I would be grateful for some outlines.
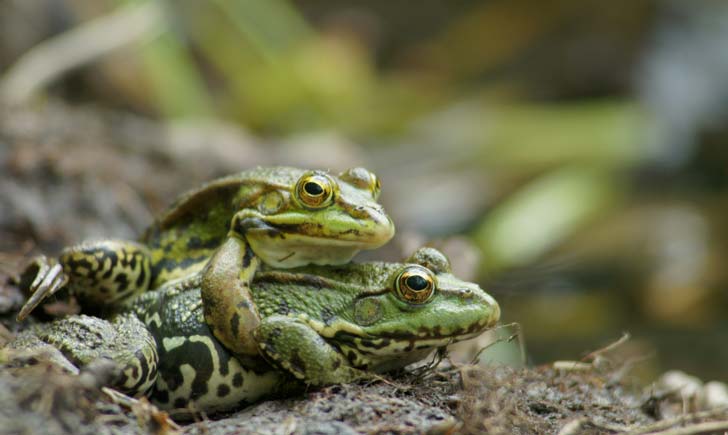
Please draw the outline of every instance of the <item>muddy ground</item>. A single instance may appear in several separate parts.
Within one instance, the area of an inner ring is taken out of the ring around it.
[[[173,423],[166,414],[143,402],[131,402],[102,389],[109,368],[93,367],[76,376],[67,375],[34,356],[21,365],[9,362],[9,354],[0,352],[0,434],[33,433],[188,433],[192,434],[273,433],[324,434],[379,433],[604,434],[620,433],[639,434],[717,433],[727,413],[719,411],[678,416],[684,411],[692,411],[691,405],[666,392],[634,384],[625,363],[598,357],[581,364],[515,369],[504,367],[461,365],[445,359],[438,367],[389,375],[375,382],[311,390],[294,397],[264,402],[229,415],[201,416],[198,421]],[[12,320],[24,297],[4,279],[22,269],[23,259],[39,252],[52,254],[68,244],[95,237],[134,238],[175,195],[205,180],[236,171],[242,167],[277,163],[311,165],[304,160],[292,161],[290,145],[261,144],[236,128],[200,123],[162,125],[147,119],[90,107],[69,107],[53,101],[36,108],[0,109],[0,344],[24,326]],[[338,156],[340,168],[356,162],[356,151],[343,142]],[[74,310],[66,304],[55,304],[45,310],[57,315]],[[338,166],[335,161],[323,166]]]

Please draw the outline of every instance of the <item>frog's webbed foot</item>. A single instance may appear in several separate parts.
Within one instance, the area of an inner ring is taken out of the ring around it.
[[[43,255],[34,258],[22,274],[19,281],[21,289],[25,290],[25,284],[34,275],[33,281],[27,286],[27,290],[31,295],[22,308],[17,316],[18,321],[24,320],[39,304],[65,286],[68,281],[68,277],[64,272],[62,267],[56,260],[50,259]]]

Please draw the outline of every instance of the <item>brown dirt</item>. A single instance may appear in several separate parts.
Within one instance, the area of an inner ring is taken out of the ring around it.
[[[0,110],[0,314],[0,345],[21,327],[11,319],[23,300],[14,287],[4,283],[7,276],[20,270],[21,259],[34,252],[54,253],[61,246],[90,237],[134,237],[151,221],[151,217],[180,192],[207,179],[260,163],[267,163],[262,147],[241,134],[195,135],[186,129],[184,147],[179,146],[180,136],[150,120],[91,108],[73,108],[52,102],[40,108]],[[562,371],[551,368],[512,369],[504,367],[453,366],[446,361],[436,369],[417,374],[405,373],[367,384],[328,387],[281,400],[263,402],[233,414],[216,416],[182,426],[178,431],[191,434],[272,433],[320,434],[349,433],[452,433],[541,434],[557,433],[610,434],[654,423],[661,418],[659,410],[671,398],[647,393],[626,381],[618,367],[610,370]],[[0,349],[0,434],[38,433],[67,434],[165,433],[176,429],[148,404],[116,403],[100,389],[106,379],[103,367],[90,368],[77,377],[65,374],[39,360],[27,367],[13,367]],[[242,157],[230,158],[229,144],[249,151]]]

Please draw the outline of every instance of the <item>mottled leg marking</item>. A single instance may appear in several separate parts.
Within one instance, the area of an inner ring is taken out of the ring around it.
[[[214,254],[202,272],[201,287],[201,295],[205,320],[217,339],[232,352],[239,355],[258,355],[258,349],[251,332],[260,324],[260,317],[252,298],[249,286],[260,262],[246,241],[231,234],[227,240]]]
[[[351,382],[355,380],[370,377],[367,373],[350,366],[347,360],[310,327],[300,320],[278,315],[265,318],[256,330],[254,335],[258,342],[262,354],[272,363],[311,385],[322,385]]]
[[[145,392],[156,382],[158,358],[156,342],[143,323],[132,314],[119,315],[111,322],[87,315],[72,316],[55,322],[35,325],[22,332],[8,347],[15,349],[41,349],[50,345],[59,350],[70,363],[78,367],[84,367],[99,359],[108,359],[117,364],[118,370],[113,386],[128,394],[137,395]]]
[[[151,255],[146,247],[135,242],[114,240],[105,240],[91,243],[86,243],[65,249],[59,257],[59,261],[69,278],[68,286],[79,299],[82,304],[96,304],[111,305],[147,290],[151,279]]]

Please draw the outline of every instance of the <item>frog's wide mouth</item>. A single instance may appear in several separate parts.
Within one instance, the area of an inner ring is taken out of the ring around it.
[[[304,216],[285,217],[279,216],[257,217],[249,217],[238,221],[236,231],[249,237],[255,237],[261,240],[267,239],[274,240],[276,244],[283,244],[315,246],[346,246],[361,249],[372,249],[382,246],[394,236],[395,230],[394,225],[389,217],[384,214],[370,221],[370,225],[362,224],[355,221],[344,221],[338,224],[343,229],[337,229],[332,225],[328,225],[308,219]]]
[[[304,248],[325,247],[345,247],[357,249],[374,249],[383,245],[391,239],[394,233],[394,228],[353,228],[340,231],[326,230],[319,224],[311,223],[289,224],[272,224],[260,221],[253,226],[248,226],[244,233],[248,239],[258,239],[260,244],[267,240],[273,240],[275,244],[292,248],[300,247]]]
[[[335,341],[346,343],[365,353],[373,355],[387,355],[432,349],[476,337],[484,332],[496,322],[488,321],[477,322],[469,326],[461,328],[450,333],[443,333],[441,329],[412,331],[406,330],[363,336],[341,331],[335,334]]]

